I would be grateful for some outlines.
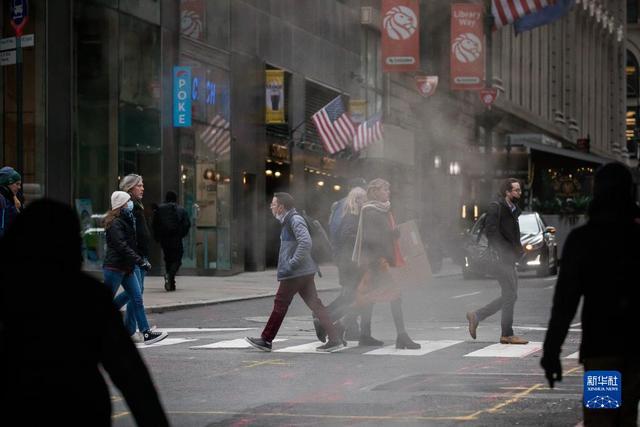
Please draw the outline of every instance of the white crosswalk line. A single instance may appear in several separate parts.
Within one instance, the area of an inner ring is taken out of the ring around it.
[[[530,342],[524,345],[516,344],[493,344],[465,355],[463,357],[497,357],[520,358],[530,355],[542,349],[542,342]]]
[[[157,328],[154,330],[159,332],[176,333],[202,332],[237,332],[253,330],[258,328]]]
[[[189,348],[193,349],[235,349],[254,348],[243,338],[238,338],[240,339],[227,340],[216,342],[210,344],[198,346],[193,346]],[[274,342],[279,342],[286,341],[286,339],[275,339]]]
[[[566,359],[578,359],[579,357],[579,352],[575,352],[571,354],[570,354],[564,358]]]
[[[325,354],[329,354],[329,352],[320,352],[315,349],[323,344],[317,341],[313,342],[294,346],[286,347],[281,349],[275,350],[275,352],[284,353],[304,353]],[[333,352],[339,352],[349,347],[342,347],[339,349]]]
[[[165,338],[165,339],[154,344],[146,345],[143,343],[136,343],[136,347],[140,349],[141,348],[150,348],[155,347],[168,346],[188,342],[195,341],[198,339],[175,338]]]
[[[421,356],[462,342],[464,341],[446,340],[436,340],[434,341],[414,341],[421,344],[421,348],[416,350],[404,349],[396,349],[394,345],[384,347],[364,353],[364,355],[385,355],[408,356]]]

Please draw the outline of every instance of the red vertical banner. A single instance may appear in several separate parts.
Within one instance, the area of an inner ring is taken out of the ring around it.
[[[484,88],[485,60],[485,51],[483,17],[483,6],[479,4],[452,4],[451,19],[451,55],[450,59],[451,79],[451,90],[478,90]]]
[[[420,61],[419,52],[419,8],[417,0],[382,0],[382,40],[381,44],[382,50],[383,72],[402,72],[418,70]]]

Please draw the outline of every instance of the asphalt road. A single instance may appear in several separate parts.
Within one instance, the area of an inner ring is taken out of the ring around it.
[[[564,380],[551,391],[546,385],[539,363],[555,279],[521,276],[514,323],[517,333],[533,342],[527,347],[495,345],[500,335],[499,313],[480,324],[477,340],[471,340],[467,331],[465,312],[488,302],[500,293],[498,285],[492,280],[464,281],[459,275],[434,280],[422,289],[404,293],[405,318],[409,335],[423,344],[423,351],[395,351],[395,332],[388,304],[376,305],[374,312],[373,335],[392,347],[373,353],[374,348],[357,347],[357,342],[350,342],[346,349],[332,354],[318,354],[313,350],[317,344],[309,311],[297,296],[277,337],[284,341],[274,342],[274,352],[267,353],[248,348],[227,348],[241,343],[244,336],[258,336],[272,307],[272,298],[224,304],[151,315],[151,323],[161,328],[174,328],[165,344],[140,349],[151,371],[172,424],[176,426],[415,426],[438,425],[501,426],[575,426],[581,418],[582,369],[575,358],[564,358],[578,350],[580,321],[575,319],[563,353]],[[113,389],[114,426],[134,425],[133,419],[117,390]],[[335,296],[335,291],[319,294],[326,304]],[[510,350],[522,353],[509,355]]]

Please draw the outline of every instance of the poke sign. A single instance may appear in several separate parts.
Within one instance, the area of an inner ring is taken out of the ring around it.
[[[480,90],[479,93],[482,102],[489,108],[490,108],[497,98],[498,94],[498,92],[496,88],[486,88]]]

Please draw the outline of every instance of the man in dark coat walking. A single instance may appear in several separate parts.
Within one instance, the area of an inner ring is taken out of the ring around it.
[[[167,191],[165,198],[165,203],[160,204],[155,211],[152,223],[152,227],[155,239],[159,242],[163,250],[165,266],[165,284],[164,286],[166,291],[176,291],[176,286],[175,277],[180,267],[184,251],[182,239],[188,234],[191,224],[187,213],[185,209],[177,204],[177,194],[173,191]]]
[[[523,250],[520,240],[520,232],[518,220],[521,211],[516,204],[521,195],[521,187],[519,181],[513,178],[508,178],[502,183],[498,198],[489,205],[485,226],[489,247],[496,251],[498,256],[498,261],[494,268],[494,273],[501,288],[501,296],[480,309],[466,314],[469,325],[469,332],[472,338],[476,340],[476,332],[479,322],[501,310],[501,344],[527,344],[528,340],[515,335],[512,328],[514,308],[517,297],[517,276],[515,264],[522,256]]]
[[[589,409],[583,406],[584,426],[636,426],[640,396],[640,345],[637,336],[640,289],[637,276],[637,264],[640,257],[640,226],[637,222],[637,207],[634,202],[632,176],[627,167],[619,163],[610,163],[601,168],[595,175],[594,186],[594,197],[588,211],[588,223],[571,231],[564,246],[561,266],[555,290],[551,315],[544,344],[541,362],[550,386],[562,379],[561,348],[582,297],[583,300],[581,318],[582,335],[579,357],[585,371],[617,371],[621,373],[622,405],[616,409]]]

